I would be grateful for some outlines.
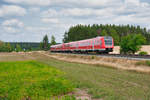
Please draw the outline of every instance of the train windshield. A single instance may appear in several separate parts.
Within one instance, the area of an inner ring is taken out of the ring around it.
[[[106,36],[104,37],[105,45],[108,46],[112,46],[112,37]]]

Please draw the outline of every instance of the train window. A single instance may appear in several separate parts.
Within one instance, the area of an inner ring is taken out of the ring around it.
[[[101,40],[95,40],[95,45],[101,45],[102,41],[101,43]]]
[[[105,45],[107,46],[111,46],[112,44],[112,37],[104,37]]]
[[[84,41],[86,42],[80,42],[80,44],[78,45],[83,46],[89,46],[90,44],[90,42],[88,41]]]
[[[102,45],[102,41],[100,39],[100,45]]]

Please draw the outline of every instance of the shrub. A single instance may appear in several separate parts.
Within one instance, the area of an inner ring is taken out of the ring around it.
[[[145,37],[144,37],[140,34],[130,34],[130,35],[123,37],[121,42],[120,45],[120,49],[121,47],[120,52],[126,54],[131,54],[129,53],[135,54],[135,52],[139,51],[141,47],[141,45],[145,43],[146,40]]]
[[[138,53],[140,54],[138,55],[148,55],[148,53],[144,51],[142,51]]]
[[[146,65],[149,66],[150,66],[150,61],[146,61]]]
[[[95,59],[95,56],[92,56],[91,59]]]

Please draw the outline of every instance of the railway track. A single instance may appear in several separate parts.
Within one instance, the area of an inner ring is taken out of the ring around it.
[[[84,54],[79,53],[81,54],[75,53],[64,53],[62,54],[66,54],[70,55],[68,54],[74,55],[78,55],[91,56],[105,57],[116,58],[124,59],[137,60],[150,60],[150,55],[142,55],[144,56],[140,55],[129,55],[115,54],[96,54],[92,53]],[[60,53],[59,52],[59,54],[60,54]]]

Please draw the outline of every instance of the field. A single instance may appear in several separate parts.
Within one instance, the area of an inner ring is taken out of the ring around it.
[[[0,85],[1,86],[0,91],[0,97],[4,96],[9,94],[10,96],[14,97],[18,95],[21,97],[25,94],[27,94],[34,97],[33,94],[39,94],[48,97],[52,95],[48,94],[49,93],[55,95],[67,93],[73,89],[71,88],[73,88],[71,84],[72,82],[74,87],[89,93],[87,94],[92,97],[92,100],[150,100],[150,75],[145,73],[130,71],[119,69],[104,65],[85,64],[81,63],[69,62],[55,59],[50,56],[46,56],[42,54],[37,52],[32,52],[34,53],[28,53],[23,55],[21,54],[15,54],[15,58],[16,56],[18,58],[24,56],[25,60],[30,59],[28,60],[34,59],[35,61],[12,62],[5,62],[0,63],[0,79],[1,83],[0,84],[6,85],[5,89],[4,86]],[[67,87],[62,89],[63,90],[56,93],[51,91],[50,82],[45,80],[48,79],[46,78],[51,79],[51,76],[55,76],[53,77],[56,78],[60,79],[60,83],[59,81],[58,84],[62,83],[61,79],[65,79],[67,81],[67,85],[65,84],[61,86]],[[48,72],[52,70],[50,69],[58,71],[58,75],[51,75],[53,74]],[[43,89],[37,87],[42,85],[40,84],[46,84],[44,88],[47,91],[43,91]],[[14,89],[15,87],[16,91],[17,92],[5,92],[10,89]],[[5,59],[5,60],[9,59],[11,61],[11,60],[8,55]],[[28,69],[29,74],[23,74],[21,73],[26,73],[28,71],[24,69]],[[8,65],[13,65],[9,69]],[[22,84],[20,83],[27,81],[26,83]],[[32,82],[33,82],[33,84],[25,84]],[[14,81],[15,77],[18,81]],[[39,69],[38,65],[42,66]],[[8,83],[12,85],[9,85],[4,83]],[[4,57],[5,56],[0,56],[0,58]],[[42,96],[41,99],[36,99],[38,100],[42,100]],[[63,91],[67,89],[67,92]],[[8,88],[8,87],[12,87],[13,88]],[[19,87],[19,90],[16,89]],[[8,73],[6,73],[7,71],[8,69]],[[13,56],[12,54],[11,57]],[[25,90],[27,89],[28,91]]]
[[[52,98],[54,98],[54,96],[58,96],[66,94],[72,91],[73,90],[73,86],[72,83],[64,78],[64,73],[56,69],[41,63],[33,61],[22,61],[20,62],[0,62],[0,100],[42,100],[46,100]]]

